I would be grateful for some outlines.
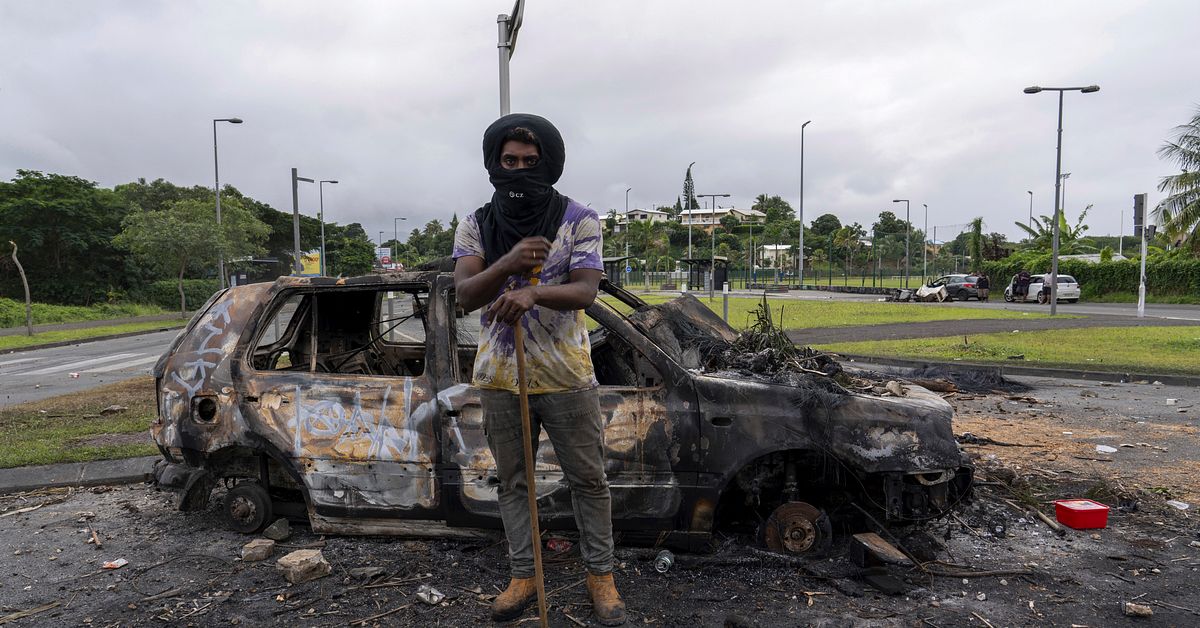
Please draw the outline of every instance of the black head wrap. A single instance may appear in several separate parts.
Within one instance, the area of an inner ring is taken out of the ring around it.
[[[475,214],[485,254],[485,263],[491,265],[523,238],[540,235],[553,242],[563,219],[568,199],[552,188],[562,174],[565,160],[565,147],[560,133],[547,119],[531,114],[511,114],[502,117],[491,124],[485,132],[482,146],[485,166],[495,190],[491,201],[477,210]],[[503,168],[500,159],[505,136],[518,127],[530,130],[535,137],[540,159],[535,167],[513,170]]]

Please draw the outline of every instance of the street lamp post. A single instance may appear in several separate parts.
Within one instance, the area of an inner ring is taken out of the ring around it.
[[[906,226],[905,257],[905,280],[904,285],[905,289],[909,288],[910,266],[911,268],[910,253],[910,230],[909,211],[910,203],[908,199],[894,199],[893,203],[905,202],[906,208],[906,218],[905,222]]]
[[[518,33],[523,20],[524,0],[516,0],[511,15],[501,14],[497,16],[498,32],[499,72],[499,86],[500,110],[501,116],[508,115],[511,109],[510,99],[509,64],[514,53]]]
[[[629,213],[629,193],[632,188],[628,186],[625,192],[625,227],[624,231],[625,257],[629,258],[629,231],[631,224]],[[624,284],[628,284],[629,280],[629,274],[628,270],[630,266],[628,259],[626,259],[623,271],[625,275],[625,279]]]
[[[337,184],[338,180],[321,180],[318,182],[319,192],[319,214],[321,243],[320,254],[320,273],[324,276],[328,275],[326,260],[325,223],[323,213],[323,183]]]
[[[1025,192],[1029,194],[1029,228],[1032,229],[1033,227],[1033,190],[1025,190]]]
[[[923,251],[923,264],[922,273],[923,271],[922,283],[924,284],[928,277],[927,269],[928,229],[928,205],[923,203],[924,211],[923,243],[922,247]]]
[[[1067,179],[1071,176],[1071,172],[1060,174],[1060,178],[1062,182],[1061,202],[1060,206],[1062,207],[1063,213],[1065,216],[1065,201],[1066,187],[1065,183]]]
[[[300,228],[298,202],[298,182],[301,181],[312,183],[313,179],[298,176],[297,168],[291,168],[291,175],[292,196],[293,204],[293,225],[294,247],[294,271],[298,274],[302,272],[303,268],[300,255]]]
[[[213,127],[214,161],[215,194],[216,198],[216,221],[219,233],[222,222],[222,217],[220,199],[219,168],[218,163],[217,136],[217,122],[227,122],[233,124],[242,124],[243,120],[239,118],[226,118],[224,119],[214,119],[212,122]],[[226,279],[224,269],[223,251],[218,251],[218,273],[220,277],[220,285],[221,289],[226,288]]]
[[[697,198],[702,198],[707,197],[711,199],[711,222],[710,265],[709,298],[713,298],[714,294],[715,274],[715,240],[716,222],[715,218],[716,208],[716,198],[728,198],[731,194],[697,194]]]
[[[810,120],[803,123],[801,129],[801,153],[800,176],[799,229],[799,248],[797,258],[797,279],[798,285],[803,285],[804,231],[804,169],[805,147],[805,127],[812,122]]]
[[[1059,203],[1062,180],[1061,175],[1062,139],[1062,125],[1064,92],[1069,91],[1078,91],[1082,93],[1094,93],[1100,89],[1096,84],[1084,87],[1046,87],[1034,86],[1028,87],[1023,90],[1025,94],[1034,94],[1044,91],[1058,91],[1058,114],[1055,187],[1055,210],[1053,219],[1052,259],[1050,297],[1050,314],[1055,316],[1057,301],[1057,287],[1060,231],[1059,227],[1061,207]]]
[[[398,255],[398,222],[402,220],[406,221],[408,217],[394,217],[394,246],[392,250],[393,265],[397,263],[396,258]]]

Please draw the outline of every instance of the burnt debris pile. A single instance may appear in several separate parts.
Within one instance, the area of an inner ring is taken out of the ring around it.
[[[698,351],[701,368],[707,372],[733,371],[782,383],[794,384],[812,376],[831,378],[841,373],[841,365],[827,354],[808,347],[796,346],[778,326],[765,297],[753,313],[754,323],[731,341],[698,331],[693,337],[682,339],[686,345],[693,347]],[[782,320],[783,307],[781,306],[778,317]]]

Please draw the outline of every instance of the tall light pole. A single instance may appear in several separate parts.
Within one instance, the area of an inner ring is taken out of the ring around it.
[[[927,267],[927,251],[928,247],[927,243],[928,235],[928,205],[923,203],[924,211],[923,244],[923,265],[922,270],[923,274],[922,281],[923,285],[928,278]]]
[[[302,273],[303,268],[300,255],[300,228],[298,202],[298,182],[301,181],[312,183],[313,179],[298,176],[297,168],[291,168],[291,175],[292,196],[293,204],[293,225],[294,247],[294,270],[296,274]]]
[[[214,170],[216,205],[216,222],[218,226],[219,233],[222,221],[220,198],[219,169],[218,162],[217,137],[217,122],[227,122],[233,124],[242,124],[243,120],[239,118],[226,118],[212,120],[213,132],[214,156]],[[220,289],[226,288],[226,279],[224,269],[223,251],[218,251],[218,273],[220,277]]]
[[[709,298],[713,298],[715,279],[715,240],[716,222],[715,217],[716,203],[715,198],[728,198],[731,194],[697,194],[697,198],[702,198],[707,197],[711,199],[711,224],[710,265]]]
[[[911,265],[910,258],[910,232],[909,209],[910,203],[908,199],[894,199],[893,203],[905,202],[906,208],[906,218],[905,222],[906,226],[905,257],[905,279],[904,286],[907,290],[909,286],[910,269]]]
[[[319,192],[319,214],[321,243],[320,254],[320,263],[319,268],[321,275],[326,276],[328,274],[326,261],[325,224],[323,213],[323,183],[337,184],[338,180],[321,180],[318,182]]]
[[[805,147],[805,127],[812,122],[810,120],[803,123],[801,129],[801,149],[800,176],[799,229],[799,248],[797,258],[797,281],[799,285],[803,285],[804,233],[804,169]]]
[[[393,265],[397,263],[396,258],[398,254],[398,222],[402,220],[406,221],[408,217],[394,217],[394,247],[392,251]]]
[[[511,15],[501,14],[497,16],[498,32],[499,72],[499,87],[500,109],[501,116],[507,115],[511,112],[510,97],[509,63],[514,53],[518,32],[522,24],[523,16],[524,0],[516,0]]]
[[[1029,197],[1029,228],[1032,229],[1033,196],[1033,192],[1031,190],[1027,190]]]
[[[629,232],[631,221],[630,223],[629,210],[629,193],[632,188],[628,186],[625,192],[625,225],[624,236],[625,252],[624,257],[629,258]],[[625,282],[622,284],[627,284],[629,279],[628,270],[631,266],[626,258],[623,271],[625,276]]]
[[[1056,161],[1055,190],[1055,210],[1053,220],[1052,260],[1050,295],[1050,315],[1056,315],[1057,295],[1057,283],[1058,273],[1061,206],[1059,202],[1062,181],[1061,174],[1062,140],[1062,125],[1064,92],[1069,91],[1078,91],[1082,93],[1091,93],[1098,92],[1100,88],[1096,85],[1081,87],[1044,87],[1034,86],[1028,87],[1023,90],[1025,94],[1034,94],[1044,91],[1058,91],[1058,115]]]

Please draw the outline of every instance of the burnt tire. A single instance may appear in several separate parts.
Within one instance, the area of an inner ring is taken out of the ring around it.
[[[777,507],[762,525],[759,532],[760,542],[768,549],[778,553],[809,556],[821,556],[829,550],[833,540],[832,525],[825,511],[805,502],[788,502]]]
[[[272,505],[270,497],[265,489],[258,482],[247,481],[238,484],[228,491],[223,502],[223,515],[227,524],[233,530],[246,534],[255,533],[263,529],[272,519]]]

